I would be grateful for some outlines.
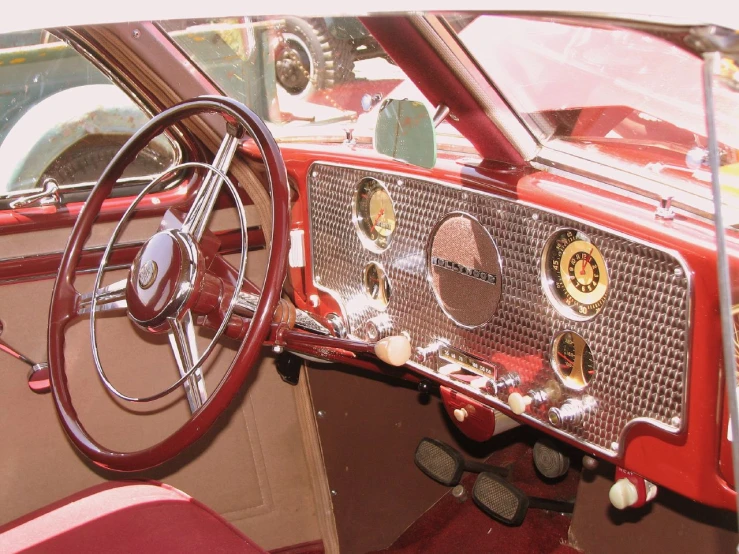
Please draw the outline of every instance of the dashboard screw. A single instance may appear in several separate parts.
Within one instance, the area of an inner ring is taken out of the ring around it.
[[[319,410],[317,413],[318,418],[323,419],[326,417],[326,412],[323,410]]]
[[[399,179],[397,182],[397,186],[401,187],[405,184],[404,181],[405,180]]]
[[[330,491],[332,496],[335,497],[339,494],[338,493],[335,489],[331,489],[331,491]]]
[[[678,277],[682,277],[683,275],[684,274],[682,269],[680,268],[675,268],[674,273],[674,275]]]
[[[532,218],[535,222],[536,221],[539,219],[539,215],[538,213],[534,213],[533,215],[532,213]]]
[[[619,443],[615,441],[611,443],[611,450],[615,451],[613,452],[618,452],[619,450]]]
[[[678,416],[674,416],[671,420],[671,425],[673,425],[675,427],[680,427],[681,423],[681,418]]]
[[[139,39],[141,35],[141,33],[139,29],[134,29],[132,33],[133,38],[135,39]]]

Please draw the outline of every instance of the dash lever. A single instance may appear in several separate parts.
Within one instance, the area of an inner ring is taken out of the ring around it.
[[[51,389],[50,384],[48,363],[35,363],[27,357],[10,346],[0,338],[0,350],[28,365],[30,369],[27,376],[29,388],[34,392],[40,394],[50,392]],[[0,321],[0,336],[4,329],[2,321]]]

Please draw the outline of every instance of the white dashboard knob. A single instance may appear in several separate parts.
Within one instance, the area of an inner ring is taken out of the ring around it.
[[[397,366],[402,366],[407,363],[411,356],[411,344],[407,337],[400,335],[384,337],[376,343],[374,349],[378,358],[390,365]]]
[[[517,392],[514,392],[509,395],[508,400],[508,404],[514,414],[519,415],[523,414],[531,403],[533,399],[529,396],[524,396]]]
[[[461,423],[462,422],[467,418],[468,414],[468,412],[463,408],[459,409],[455,409],[453,413],[456,420]]]
[[[617,509],[622,510],[636,503],[638,499],[638,493],[635,485],[625,478],[621,478],[614,483],[610,489],[609,494],[609,499],[612,505]]]

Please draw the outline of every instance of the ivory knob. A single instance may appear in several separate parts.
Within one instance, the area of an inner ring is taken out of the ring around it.
[[[411,344],[407,337],[400,335],[384,337],[376,343],[374,348],[376,356],[386,363],[393,366],[402,366],[408,362],[411,356]]]
[[[508,400],[508,404],[514,414],[519,415],[523,414],[531,403],[533,399],[529,396],[524,396],[517,392],[509,394]]]

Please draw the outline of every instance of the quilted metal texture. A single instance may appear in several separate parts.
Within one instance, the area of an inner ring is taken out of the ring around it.
[[[678,255],[537,208],[487,194],[465,191],[451,185],[362,169],[314,163],[308,178],[313,272],[316,286],[333,294],[342,303],[350,334],[365,341],[364,323],[379,312],[369,305],[362,288],[362,270],[369,261],[381,261],[393,285],[393,298],[387,308],[395,332],[408,331],[414,348],[425,348],[440,339],[465,352],[520,375],[520,392],[539,388],[557,378],[550,362],[552,338],[564,329],[578,332],[591,346],[596,372],[589,385],[581,392],[566,390],[556,404],[587,394],[595,399],[598,407],[576,427],[557,431],[612,457],[619,455],[624,428],[638,419],[672,433],[682,432],[685,418],[690,302],[689,274]],[[469,213],[483,224],[497,244],[502,261],[502,298],[493,319],[481,328],[463,329],[448,318],[437,304],[428,278],[427,255],[428,241],[435,224],[453,210]],[[551,306],[542,288],[540,273],[542,252],[549,237],[559,229],[570,227],[587,234],[603,253],[608,269],[611,287],[605,307],[594,319],[583,322],[569,320]],[[352,199],[358,181],[368,175],[385,183],[393,199],[397,223],[392,245],[380,255],[363,249],[352,223]],[[459,381],[454,385],[484,398],[492,405],[507,401],[507,392],[495,397]],[[546,404],[524,415],[549,427]],[[422,371],[436,372],[436,357],[412,366]],[[435,373],[436,380],[451,380]]]

